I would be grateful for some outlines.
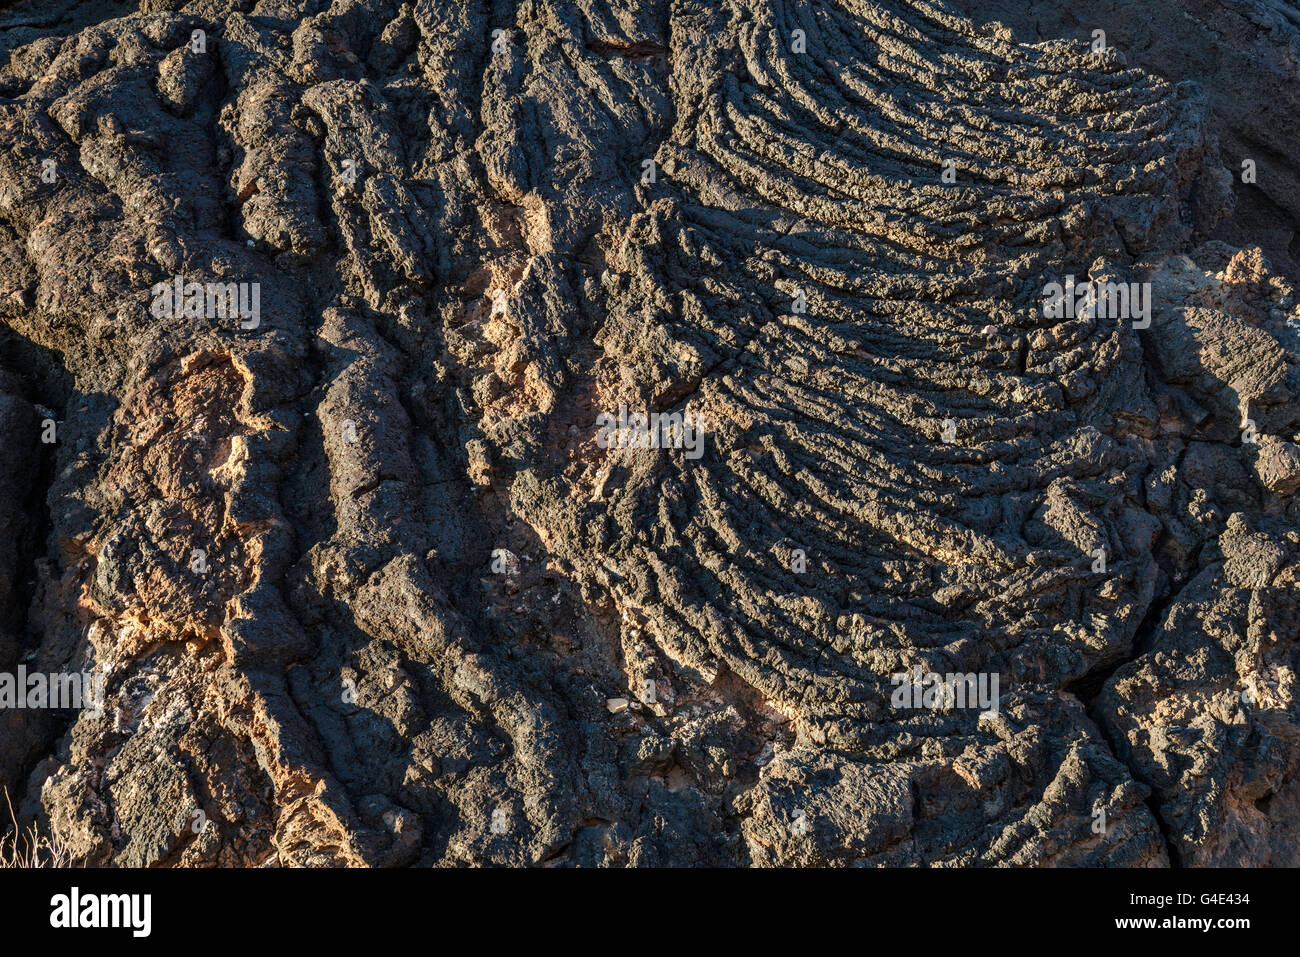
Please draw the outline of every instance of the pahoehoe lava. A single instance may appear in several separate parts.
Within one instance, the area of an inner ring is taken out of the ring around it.
[[[1300,865],[1300,310],[1292,168],[1300,13],[1276,0],[1231,23],[1236,49],[1267,60],[1291,142],[1275,123],[1243,118],[1216,54],[1201,76],[1160,45],[1089,40],[1089,2],[1053,38],[995,0],[29,0],[0,12],[0,671],[103,676],[104,706],[84,709],[0,708],[0,780],[24,823],[54,836],[91,866]],[[703,454],[598,442],[600,416],[620,411],[682,415],[703,423]],[[998,678],[997,708],[897,707],[898,675],[973,674]],[[1149,288],[1150,321],[1044,308],[1049,283],[1114,283]],[[256,311],[159,310],[157,289],[184,282],[257,289]],[[1215,50],[1216,0],[1182,0],[1162,15]]]

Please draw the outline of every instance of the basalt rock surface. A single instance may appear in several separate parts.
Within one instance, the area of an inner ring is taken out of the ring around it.
[[[1251,82],[1210,55],[1169,65],[1125,50],[1132,13],[1117,13],[1106,45],[1064,38],[1086,15],[1036,37],[995,2],[680,0],[139,0],[29,0],[0,13],[0,505],[0,669],[103,675],[102,708],[0,710],[0,781],[19,811],[92,866],[1300,865],[1300,721],[1296,683],[1300,572],[1300,324],[1295,271],[1296,11],[1284,3],[1234,3],[1233,31],[1197,41],[1267,69]],[[596,425],[624,409],[701,423],[703,448],[617,446]],[[1149,288],[1147,319],[1085,308],[1048,316],[1043,288],[1068,280]],[[899,705],[899,674],[993,677],[995,706]],[[193,307],[158,307],[179,279],[201,290]],[[1239,152],[1258,152],[1257,180],[1243,183]]]

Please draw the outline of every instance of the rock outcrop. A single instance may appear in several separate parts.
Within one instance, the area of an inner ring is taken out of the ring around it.
[[[1213,57],[1172,67],[1105,42],[1058,39],[1077,25],[1062,14],[1040,38],[997,2],[681,0],[548,0],[515,4],[426,0],[29,0],[0,15],[0,429],[9,452],[0,471],[0,670],[100,676],[102,707],[0,709],[0,780],[19,809],[92,866],[1293,865],[1300,863],[1300,720],[1295,689],[1300,565],[1300,311],[1295,298],[1294,89],[1249,121],[1238,117],[1246,80]],[[1244,11],[1213,43],[1239,61],[1300,48],[1286,4],[1228,4]],[[971,677],[958,698],[924,693],[927,675]],[[1244,143],[1259,161],[1243,183]]]

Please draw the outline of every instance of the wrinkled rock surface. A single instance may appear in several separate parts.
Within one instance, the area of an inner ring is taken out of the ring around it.
[[[1189,0],[1163,4],[737,0],[28,0],[0,12],[0,526],[0,671],[99,672],[108,691],[102,711],[0,710],[0,782],[21,812],[91,865],[144,866],[989,866],[1300,865],[1300,721],[1296,686],[1300,559],[1300,311],[1296,299],[1300,16],[1284,2]],[[1043,287],[1067,278],[1151,284],[1149,328],[1112,315],[1045,316]],[[704,450],[600,447],[597,419],[622,408],[699,417]],[[998,708],[898,708],[894,676],[915,670],[998,676]],[[258,315],[158,313],[156,284],[255,284]]]

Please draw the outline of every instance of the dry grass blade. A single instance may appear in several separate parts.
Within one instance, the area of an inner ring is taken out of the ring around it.
[[[75,865],[74,857],[66,842],[56,835],[49,836],[40,834],[35,822],[24,831],[19,828],[8,792],[6,787],[4,793],[11,822],[11,830],[0,838],[0,869],[69,868]]]

